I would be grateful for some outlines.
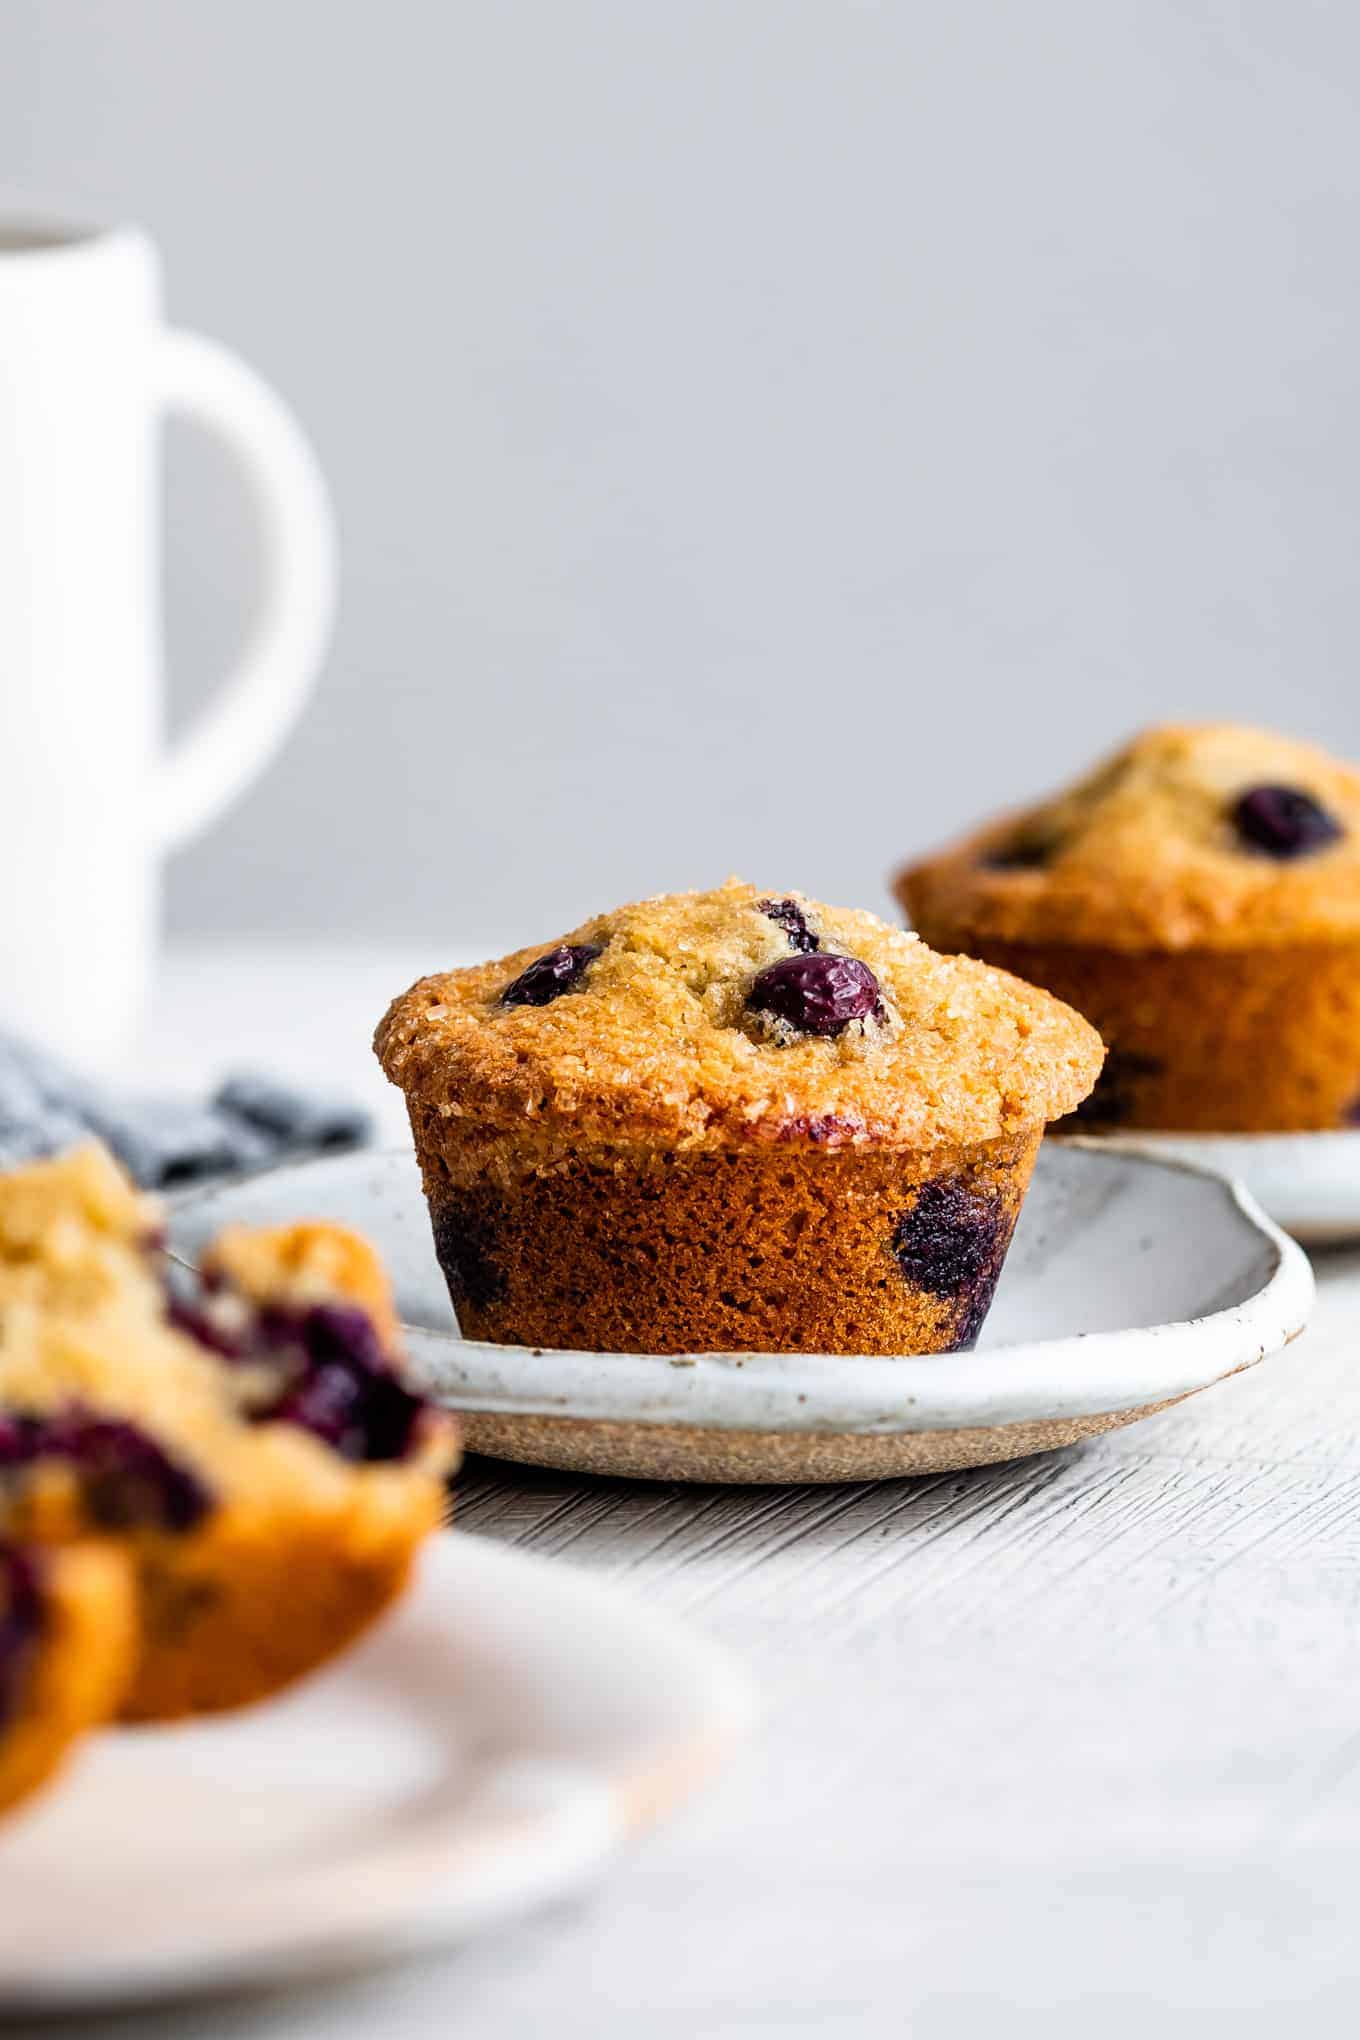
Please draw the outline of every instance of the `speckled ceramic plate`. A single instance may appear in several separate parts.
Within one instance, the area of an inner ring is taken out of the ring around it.
[[[468,1937],[588,1882],[628,1838],[666,1813],[718,1762],[747,1723],[752,1703],[746,1679],[717,1649],[582,1572],[454,1531],[428,1547],[414,1589],[367,1641],[332,1667],[271,1704],[196,1723],[112,1732],[88,1741],[65,1777],[0,1831],[0,2016],[95,2007],[299,1978]]]
[[[1240,1181],[1264,1211],[1297,1239],[1309,1246],[1328,1246],[1360,1241],[1360,1132],[1352,1131],[1259,1134],[1202,1134],[1147,1133],[1108,1136],[1109,1143],[1123,1150],[1195,1164]]]
[[[307,1216],[344,1221],[367,1232],[391,1268],[412,1356],[434,1395],[463,1414],[469,1447],[505,1459],[600,1473],[683,1480],[784,1482],[879,1478],[1010,1459],[1067,1445],[1134,1420],[1279,1351],[1302,1329],[1312,1302],[1312,1277],[1304,1254],[1234,1186],[1204,1171],[1092,1143],[1045,1144],[990,1317],[974,1353],[896,1359],[783,1354],[667,1356],[546,1351],[460,1341],[436,1261],[415,1163],[409,1153],[364,1154],[288,1168],[182,1202],[172,1217],[171,1245],[191,1261],[219,1225]]]

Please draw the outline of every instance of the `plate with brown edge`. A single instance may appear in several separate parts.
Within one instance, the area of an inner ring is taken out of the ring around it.
[[[708,1482],[819,1482],[888,1478],[1004,1461],[1067,1446],[1151,1414],[1285,1348],[1306,1324],[1314,1288],[1306,1256],[1239,1187],[1203,1169],[1092,1140],[1045,1143],[990,1314],[974,1351],[932,1356],[854,1357],[793,1353],[579,1353],[462,1341],[435,1257],[417,1167],[409,1151],[367,1152],[280,1168],[224,1188],[183,1197],[171,1211],[171,1248],[191,1263],[221,1225],[320,1217],[360,1228],[381,1252],[392,1275],[412,1361],[429,1393],[462,1414],[468,1448],[500,1459],[607,1475]]]

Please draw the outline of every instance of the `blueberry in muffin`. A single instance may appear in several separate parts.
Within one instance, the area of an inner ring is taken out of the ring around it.
[[[1098,1027],[1111,1049],[1100,1081],[1075,1117],[1082,1130],[1264,1131],[1334,1129],[1355,1124],[1360,1091],[1360,771],[1308,745],[1255,729],[1206,725],[1149,729],[1072,789],[1029,810],[994,821],[960,843],[899,873],[896,891],[925,940],[1010,970],[1071,1003]]]
[[[312,1225],[223,1233],[205,1264],[202,1284],[171,1288],[159,1252],[159,1213],[97,1146],[0,1177],[0,1535],[46,1551],[106,1538],[127,1558],[136,1584],[137,1656],[122,1711],[128,1718],[162,1718],[243,1704],[276,1690],[349,1643],[400,1591],[422,1538],[443,1519],[445,1478],[457,1453],[450,1420],[424,1403],[402,1377],[387,1282],[365,1242],[335,1227]]]
[[[655,898],[598,916],[559,942],[423,980],[395,1001],[377,1030],[376,1053],[407,1099],[439,1259],[465,1336],[543,1347],[658,1352],[765,1350],[902,1354],[954,1350],[974,1341],[988,1310],[1046,1121],[1072,1110],[1093,1085],[1103,1054],[1095,1031],[1052,997],[969,960],[943,958],[871,916],[733,882],[715,890]]]
[[[86,1542],[54,1550],[0,1543],[0,1815],[8,1812],[50,1780],[88,1730],[105,1725],[120,1706],[135,1662],[136,1604],[132,1570],[125,1556],[108,1543]]]

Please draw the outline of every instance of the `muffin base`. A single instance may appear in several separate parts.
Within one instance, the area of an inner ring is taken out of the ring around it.
[[[854,1354],[917,1354],[965,1349],[975,1342],[990,1304],[1035,1160],[1042,1127],[977,1147],[918,1153],[858,1148],[772,1147],[741,1151],[592,1150],[513,1179],[459,1171],[459,1155],[433,1148],[416,1132],[438,1255],[464,1336],[545,1348],[656,1353],[772,1350]]]
[[[1218,1132],[1330,1130],[1360,1124],[1360,944],[1172,952],[1120,952],[1092,947],[981,942],[969,946],[984,959],[1044,987],[1077,1008],[1097,1027],[1111,1048],[1105,1069],[1089,1099],[1057,1130],[1144,1130]]]

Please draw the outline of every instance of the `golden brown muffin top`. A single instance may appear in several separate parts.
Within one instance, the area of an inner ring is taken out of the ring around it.
[[[972,939],[1093,945],[1127,951],[1231,948],[1360,938],[1360,771],[1312,746],[1261,730],[1223,723],[1150,728],[1070,790],[1036,807],[1012,813],[899,874],[895,889],[917,925],[942,947],[966,947]]]
[[[597,916],[557,943],[526,948],[497,961],[425,978],[394,1002],[378,1028],[374,1046],[385,1071],[415,1108],[464,1122],[470,1138],[489,1136],[550,1153],[575,1142],[720,1149],[779,1140],[837,1146],[869,1141],[912,1148],[976,1143],[1067,1113],[1090,1090],[1104,1054],[1094,1029],[1052,996],[969,959],[938,957],[918,939],[864,912],[828,907],[801,894],[771,893],[734,880],[715,890],[652,898]]]

